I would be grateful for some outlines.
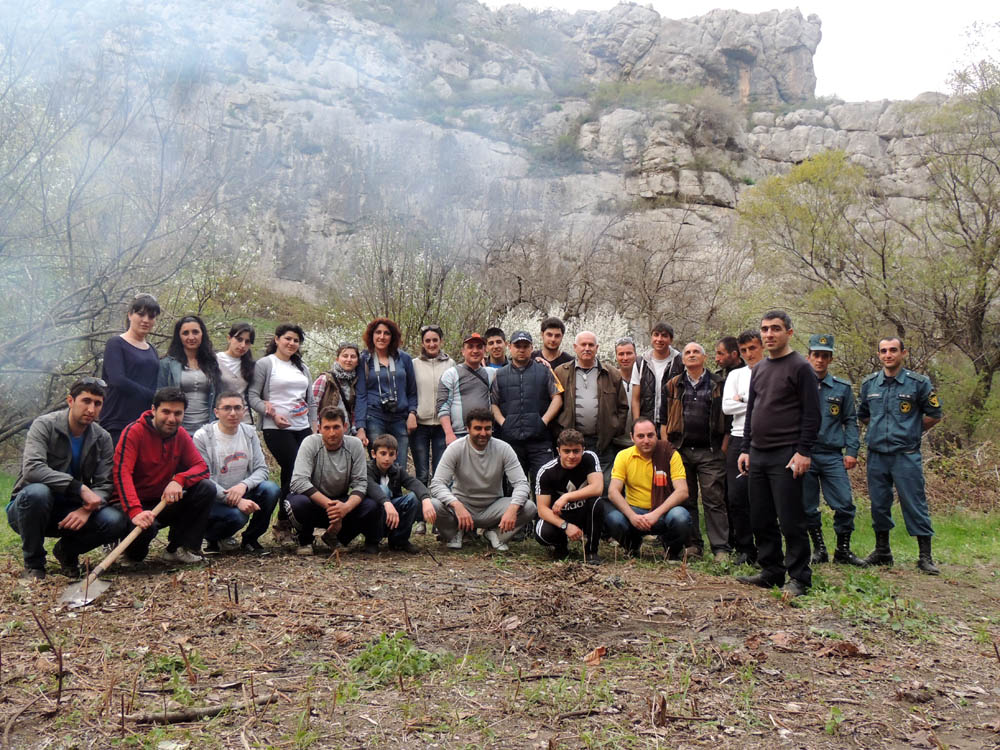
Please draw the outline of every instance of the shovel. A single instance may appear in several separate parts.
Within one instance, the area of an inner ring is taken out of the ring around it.
[[[71,608],[76,608],[88,605],[97,599],[111,586],[111,582],[98,580],[99,575],[109,568],[130,545],[144,530],[136,525],[131,532],[96,566],[92,570],[87,578],[66,588],[60,598],[60,602],[67,604]],[[151,511],[155,517],[166,507],[166,500],[161,500]]]

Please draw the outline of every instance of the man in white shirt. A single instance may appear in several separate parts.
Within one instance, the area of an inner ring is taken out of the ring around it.
[[[235,391],[225,391],[218,396],[214,411],[217,420],[200,428],[193,437],[194,443],[209,468],[211,482],[215,485],[217,493],[209,514],[209,522],[205,533],[206,553],[232,552],[242,547],[243,551],[258,554],[264,550],[258,539],[266,532],[280,493],[278,485],[268,479],[269,471],[257,433],[253,426],[243,422],[246,407],[242,395]],[[245,526],[241,545],[235,538],[236,532]]]
[[[737,464],[738,457],[743,450],[743,436],[748,394],[752,368],[762,360],[764,352],[759,331],[747,330],[738,337],[739,354],[747,364],[730,372],[724,386],[722,407],[723,413],[732,417],[731,435],[726,455],[728,504],[731,535],[736,556],[734,564],[754,564],[757,558],[757,551],[753,536],[750,518],[748,482],[747,476],[740,473]]]

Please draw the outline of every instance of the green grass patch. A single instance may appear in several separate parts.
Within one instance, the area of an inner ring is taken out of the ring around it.
[[[881,579],[876,572],[848,571],[842,584],[829,583],[820,573],[813,576],[813,585],[808,595],[794,601],[795,606],[807,606],[817,604],[828,606],[841,617],[856,625],[891,629],[900,634],[916,638],[931,640],[934,628],[940,623],[940,618],[927,610],[920,602],[908,597],[900,596],[894,585]]]
[[[370,644],[350,661],[349,666],[355,672],[368,674],[372,686],[389,683],[402,677],[412,677],[422,675],[453,662],[453,657],[430,652],[420,648],[403,633],[395,633],[388,635],[383,633],[379,638]]]
[[[1000,514],[963,510],[959,509],[945,514],[932,514],[932,521],[935,533],[933,540],[933,555],[937,563],[976,567],[993,564],[1000,556]],[[898,503],[892,508],[897,525],[890,533],[890,542],[896,566],[917,564],[917,540],[908,534],[903,523]],[[867,498],[855,498],[857,513],[855,521],[856,528],[852,538],[852,547],[857,554],[864,556],[874,548],[874,533],[871,527],[870,505]],[[833,529],[833,512],[823,504],[824,536],[831,553],[836,539]],[[943,574],[948,575],[947,569],[942,569]]]

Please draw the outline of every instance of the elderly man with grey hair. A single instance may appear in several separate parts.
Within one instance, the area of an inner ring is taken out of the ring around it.
[[[723,442],[726,435],[726,421],[722,409],[724,382],[722,377],[705,369],[706,351],[698,342],[689,342],[680,354],[686,371],[668,380],[661,412],[661,439],[666,438],[677,448],[683,460],[688,481],[689,495],[684,505],[692,517],[691,536],[687,550],[689,557],[702,555],[703,543],[700,530],[697,499],[700,487],[710,545],[717,562],[723,562],[730,554],[728,517],[725,494],[726,469]]]
[[[596,335],[589,331],[582,331],[575,337],[574,348],[576,359],[556,367],[554,371],[563,388],[563,407],[557,421],[561,429],[575,429],[584,435],[586,449],[596,452],[600,463],[599,469],[604,476],[604,496],[610,484],[611,472],[618,449],[614,440],[625,434],[629,410],[628,400],[617,368],[604,366],[597,357],[598,347]]]

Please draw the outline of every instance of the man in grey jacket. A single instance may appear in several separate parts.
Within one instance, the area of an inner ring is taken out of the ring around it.
[[[385,514],[380,504],[367,495],[368,473],[364,447],[360,439],[346,434],[342,411],[327,406],[320,415],[320,432],[306,438],[299,448],[291,481],[291,494],[284,500],[290,521],[298,536],[298,554],[309,555],[313,553],[312,540],[314,528],[324,528],[323,541],[333,549],[339,544],[347,545],[361,533],[365,540],[363,552],[376,555],[383,534]]]
[[[193,437],[195,446],[207,464],[211,482],[216,486],[216,497],[211,509],[205,535],[207,553],[232,552],[242,547],[233,535],[246,525],[241,541],[243,551],[256,555],[264,551],[258,539],[266,532],[280,493],[278,485],[268,479],[269,470],[254,426],[242,422],[246,408],[241,393],[227,390],[218,396],[214,410],[217,420],[200,428]]]
[[[80,575],[78,555],[105,544],[115,542],[127,533],[131,523],[118,508],[107,506],[112,489],[111,473],[113,448],[109,434],[97,422],[104,401],[106,384],[97,378],[82,378],[72,385],[67,400],[68,409],[39,416],[31,425],[25,442],[21,471],[14,488],[13,497],[6,510],[10,527],[21,536],[24,565],[23,578],[44,579],[46,555],[43,542],[46,536],[61,537],[52,550],[62,567],[62,572],[72,577]]]
[[[463,533],[478,528],[484,528],[484,536],[496,551],[507,551],[507,543],[517,530],[534,520],[536,507],[529,497],[528,481],[513,448],[505,442],[492,437],[493,417],[488,409],[474,409],[467,413],[469,435],[452,442],[445,451],[431,482],[431,499],[423,501],[424,520],[428,523],[434,523],[449,548],[461,549]],[[505,476],[512,487],[511,496],[503,496],[503,480]]]

